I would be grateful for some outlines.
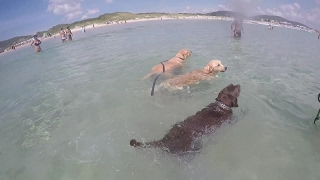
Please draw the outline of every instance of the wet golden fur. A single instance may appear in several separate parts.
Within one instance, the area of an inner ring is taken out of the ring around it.
[[[203,69],[191,71],[191,72],[169,79],[162,83],[161,84],[160,86],[165,87],[170,87],[174,89],[180,89],[184,86],[195,84],[199,82],[204,80],[208,80],[215,76],[217,73],[221,72],[225,72],[227,68],[223,65],[222,65],[221,61],[217,60],[213,60],[207,64]]]
[[[191,57],[192,52],[186,49],[181,49],[176,55],[176,56],[169,60],[163,63],[165,67],[165,72],[170,74],[174,69],[178,68],[183,66],[183,61],[189,57],[190,55]],[[154,74],[158,74],[163,73],[163,66],[160,62],[159,64],[155,66],[152,68],[152,72],[144,77],[143,79],[144,79],[148,78]]]

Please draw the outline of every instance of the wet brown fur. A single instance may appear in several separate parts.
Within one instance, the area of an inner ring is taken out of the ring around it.
[[[134,139],[130,140],[130,145],[136,147],[144,148],[153,147],[153,148],[158,147],[171,153],[176,154],[198,150],[196,149],[200,147],[194,147],[194,143],[198,140],[199,137],[212,133],[216,128],[218,128],[229,119],[232,114],[232,109],[226,109],[222,107],[216,103],[211,103],[206,107],[195,114],[189,117],[183,121],[175,124],[161,140],[144,143],[138,142]],[[229,107],[238,107],[237,100],[240,94],[240,85],[235,85],[231,84],[221,90],[216,100],[220,102]]]

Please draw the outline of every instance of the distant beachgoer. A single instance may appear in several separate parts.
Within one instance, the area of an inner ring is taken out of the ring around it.
[[[320,34],[319,32],[318,39],[320,39]]]
[[[85,33],[85,27],[82,27],[82,33]]]
[[[93,29],[95,27],[93,23]]]
[[[11,49],[15,50],[15,46],[13,45],[12,44]]]
[[[73,40],[72,39],[73,34],[72,33],[69,27],[67,27],[66,34],[68,38],[69,41]]]
[[[33,46],[35,50],[35,52],[39,52],[42,51],[40,46],[41,42],[37,37],[37,35],[34,35],[33,38],[33,42],[32,40],[31,46]]]
[[[236,37],[241,37],[241,33],[244,33],[243,24],[243,20],[239,18],[236,18],[232,24],[231,23],[231,28],[233,36]]]
[[[67,39],[65,31],[64,31],[62,27],[60,32],[59,32],[62,42],[66,42],[66,38]]]

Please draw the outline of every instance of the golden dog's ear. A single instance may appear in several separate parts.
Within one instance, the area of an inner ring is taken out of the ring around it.
[[[188,57],[188,52],[189,54],[188,50],[184,49],[181,51],[181,56],[182,54],[184,60],[185,59]]]
[[[185,59],[183,54],[181,50],[176,54],[175,58],[176,57],[181,59]]]
[[[210,72],[211,72],[210,64],[207,64],[204,69]]]
[[[218,64],[217,64],[213,61],[210,62],[206,65],[204,69],[210,72],[210,74],[217,65],[218,67]]]

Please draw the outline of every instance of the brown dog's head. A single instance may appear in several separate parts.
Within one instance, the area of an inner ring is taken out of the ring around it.
[[[221,61],[218,60],[213,60],[207,64],[204,69],[208,71],[209,73],[218,72],[225,72],[227,69],[228,68],[221,64]]]
[[[233,84],[229,84],[228,86],[221,90],[217,98],[216,97],[216,101],[218,101],[229,107],[238,107],[237,100],[240,94],[240,85],[236,85],[234,86]]]
[[[190,55],[191,57],[192,52],[186,49],[181,49],[176,55],[175,57],[179,58],[183,60],[187,59]]]

